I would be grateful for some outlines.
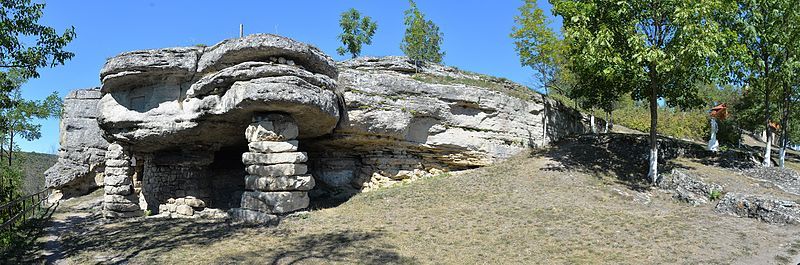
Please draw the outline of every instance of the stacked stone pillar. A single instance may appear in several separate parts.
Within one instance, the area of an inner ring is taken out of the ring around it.
[[[109,145],[105,156],[106,162],[104,177],[104,191],[105,191],[103,207],[103,213],[106,218],[119,218],[141,216],[143,213],[139,205],[139,201],[138,196],[134,193],[132,176],[133,172],[129,150],[126,150],[123,145],[117,143],[113,143]]]
[[[243,153],[242,158],[248,174],[245,178],[245,190],[242,196],[240,209],[236,209],[233,213],[234,217],[249,222],[269,222],[275,220],[276,215],[285,214],[308,207],[309,203],[308,191],[316,185],[313,178],[307,171],[307,153],[298,151],[298,126],[290,116],[283,114],[264,114],[254,116],[253,121],[244,132],[248,141],[249,152]]]

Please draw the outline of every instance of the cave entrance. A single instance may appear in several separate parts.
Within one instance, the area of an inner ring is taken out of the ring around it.
[[[238,208],[241,200],[241,195],[245,188],[244,182],[246,173],[245,166],[242,162],[242,154],[248,150],[247,144],[245,144],[223,147],[214,153],[214,160],[209,166],[209,195],[211,198],[209,207],[225,210],[233,208]]]

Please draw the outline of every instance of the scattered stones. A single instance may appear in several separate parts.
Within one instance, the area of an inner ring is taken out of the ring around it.
[[[800,205],[794,201],[777,199],[768,196],[743,194],[739,193],[727,193],[715,207],[715,211],[739,217],[755,218],[767,223],[778,224],[800,224]]]
[[[363,185],[362,192],[367,192],[387,187],[390,187],[396,184],[415,181],[421,179],[445,174],[445,171],[436,168],[432,168],[427,171],[419,169],[409,170],[400,170],[395,174],[389,174],[386,172],[374,172],[368,182]]]
[[[227,215],[222,210],[205,208],[207,204],[202,200],[189,195],[185,197],[177,198],[169,198],[166,204],[159,205],[159,215],[175,218],[205,218],[209,219],[220,218],[227,218]]]
[[[674,198],[681,201],[686,202],[694,206],[697,206],[708,203],[711,198],[715,196],[721,196],[723,191],[722,185],[714,184],[707,184],[698,178],[678,169],[674,169],[670,174],[664,177],[658,186],[663,189],[665,189],[672,193]]]
[[[777,186],[782,190],[791,194],[800,195],[800,173],[788,168],[770,167],[760,167],[742,171],[747,176],[769,182]]]

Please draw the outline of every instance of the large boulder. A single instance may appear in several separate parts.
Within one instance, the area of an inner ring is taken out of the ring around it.
[[[60,146],[57,163],[45,172],[46,187],[62,190],[65,194],[80,195],[102,184],[102,174],[104,166],[105,154],[108,144],[102,136],[102,132],[99,127],[96,119],[99,114],[98,105],[101,95],[99,88],[74,90],[64,98],[60,129]]]
[[[240,137],[255,112],[277,112],[290,114],[298,123],[300,139],[320,136],[331,132],[339,119],[339,97],[335,94],[337,72],[333,60],[314,47],[288,38],[267,34],[257,34],[224,41],[211,47],[185,47],[129,52],[109,59],[101,72],[103,97],[100,102],[100,124],[109,140],[126,143],[138,152],[150,152],[187,144],[209,148],[242,144],[245,139]]]

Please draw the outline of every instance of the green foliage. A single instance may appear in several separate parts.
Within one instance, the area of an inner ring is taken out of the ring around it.
[[[712,190],[709,194],[709,200],[714,201],[718,200],[723,196],[722,191],[716,190]]]
[[[618,98],[630,93],[634,100],[647,100],[651,110],[658,111],[658,100],[663,99],[669,107],[688,108],[702,104],[697,93],[696,83],[708,82],[725,75],[719,66],[727,64],[728,57],[719,56],[720,47],[732,40],[731,34],[722,27],[715,15],[724,8],[729,8],[728,1],[718,0],[675,0],[657,1],[643,0],[621,1],[589,0],[551,0],[556,15],[562,16],[564,37],[567,43],[570,71],[576,75],[576,96],[583,98],[591,105],[608,110]],[[651,136],[651,156],[658,150],[654,131]],[[657,177],[655,164],[651,164],[648,175],[654,183]],[[650,122],[650,131],[658,130],[658,116],[654,116]]]
[[[418,8],[416,4],[413,0],[409,0],[410,8],[404,12],[405,16],[404,23],[406,27],[405,34],[400,47],[404,54],[416,62],[426,62],[441,63],[445,52],[441,51],[441,45],[443,38],[443,34],[439,31],[439,27],[430,20],[425,19],[424,15]]]
[[[16,69],[18,74],[24,79],[39,77],[38,68],[60,65],[72,58],[75,54],[62,50],[75,36],[74,28],[67,29],[62,34],[58,34],[55,29],[41,25],[38,22],[42,15],[45,4],[41,3],[33,3],[29,0],[0,1],[0,68],[11,69]],[[14,86],[12,78],[7,71],[0,71],[0,109],[10,105],[8,94]]]
[[[339,21],[340,26],[343,31],[338,37],[339,39],[345,47],[337,47],[337,54],[342,55],[350,53],[354,59],[361,54],[362,44],[370,45],[372,41],[372,37],[377,29],[377,24],[368,16],[364,16],[362,19],[360,12],[353,8],[352,8],[347,11],[343,12]]]

